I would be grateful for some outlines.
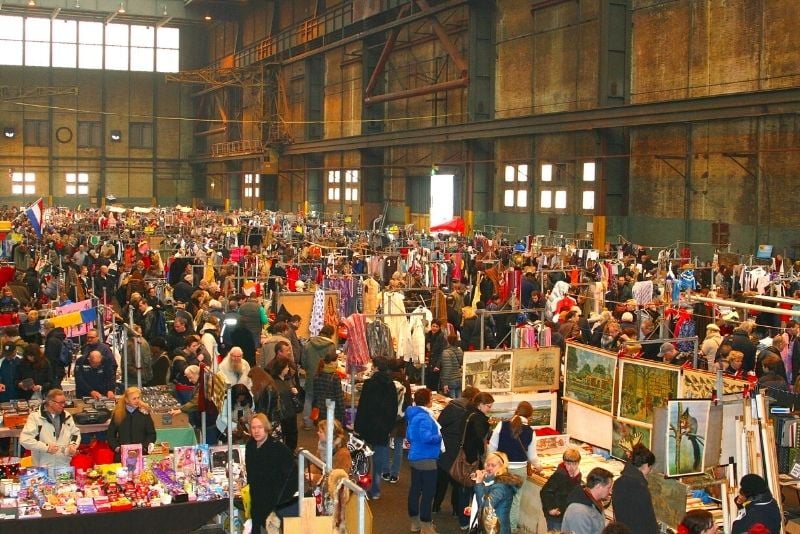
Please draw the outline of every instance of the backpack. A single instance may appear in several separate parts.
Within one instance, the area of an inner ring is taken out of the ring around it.
[[[159,337],[163,337],[167,335],[167,323],[165,314],[162,311],[153,309],[155,315],[153,322],[151,336],[150,340]]]
[[[65,367],[69,366],[72,362],[73,355],[75,351],[75,343],[69,338],[65,338],[62,343],[62,344],[58,358],[60,363]]]

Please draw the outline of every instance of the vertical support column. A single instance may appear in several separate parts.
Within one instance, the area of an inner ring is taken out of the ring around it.
[[[311,57],[305,61],[305,91],[306,123],[305,134],[307,140],[311,140],[322,139],[324,132],[323,123],[324,113],[323,104],[324,82],[324,59],[323,55],[319,54]]]
[[[313,211],[315,210],[320,212],[324,211],[324,181],[323,158],[321,154],[307,155],[305,160],[307,171],[306,185],[307,191],[306,196],[308,203],[308,210]]]
[[[493,2],[474,2],[469,4],[468,57],[470,78],[467,91],[468,118],[469,122],[488,120],[494,118],[494,97],[496,56],[495,43],[495,11]]]

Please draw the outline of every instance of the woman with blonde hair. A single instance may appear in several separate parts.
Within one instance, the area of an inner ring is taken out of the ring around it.
[[[519,477],[524,482],[527,478],[527,463],[531,463],[535,470],[541,469],[536,449],[533,429],[529,426],[533,411],[532,405],[526,401],[522,401],[518,405],[513,416],[507,421],[501,421],[495,427],[491,435],[488,446],[490,452],[498,451],[504,453],[508,460],[507,468],[510,473]],[[514,496],[510,510],[510,526],[512,530],[516,530],[518,522],[520,493],[516,492]]]
[[[137,387],[128,387],[123,395],[117,400],[107,432],[107,440],[110,447],[114,450],[116,461],[120,462],[120,446],[138,443],[142,445],[142,452],[147,455],[156,439],[156,432],[153,420],[149,412],[149,406],[141,400],[141,390]]]
[[[511,506],[514,498],[524,480],[518,476],[508,472],[509,459],[504,452],[490,452],[486,457],[483,470],[475,471],[475,502],[478,508],[476,512],[471,509],[471,515],[478,523],[480,532],[503,534],[511,534],[510,517]]]
[[[341,469],[349,473],[351,471],[352,459],[350,452],[347,446],[347,435],[342,425],[338,420],[334,419],[333,429],[332,454],[332,469]],[[327,420],[320,420],[317,426],[318,448],[318,457],[324,461],[326,458],[326,453],[329,446],[327,442]],[[321,470],[315,465],[311,464],[310,471],[307,476],[314,484],[318,483],[322,475]]]
[[[292,452],[281,442],[272,437],[272,425],[264,413],[257,413],[252,418],[250,424],[251,439],[245,444],[245,462],[247,466],[247,481],[250,487],[251,502],[252,534],[258,534],[264,531],[266,519],[271,513],[286,505],[297,490],[297,476]]]

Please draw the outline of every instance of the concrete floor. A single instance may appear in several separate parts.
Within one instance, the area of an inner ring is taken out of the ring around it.
[[[410,470],[405,462],[400,473],[399,482],[393,485],[382,480],[380,500],[369,502],[373,517],[373,534],[405,534],[410,532],[410,524],[407,511],[407,500],[410,478]],[[445,498],[442,512],[433,516],[433,520],[439,533],[444,534],[455,534],[460,532],[456,518],[451,515],[449,493]],[[317,451],[317,440],[315,431],[304,431],[301,426],[298,445],[311,451]]]

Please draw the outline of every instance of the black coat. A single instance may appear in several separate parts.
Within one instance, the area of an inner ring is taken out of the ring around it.
[[[623,523],[635,534],[651,534],[659,531],[647,482],[640,470],[630,463],[626,463],[620,477],[613,483],[612,502],[616,521]]]
[[[540,495],[544,514],[548,516],[549,510],[556,509],[560,510],[560,515],[552,517],[558,517],[563,518],[568,502],[568,498],[573,489],[581,486],[581,478],[580,471],[575,479],[570,476],[562,462],[541,489]]]
[[[149,413],[145,413],[137,409],[132,412],[127,413],[119,424],[116,423],[114,418],[112,417],[107,430],[107,441],[112,450],[115,450],[116,461],[120,461],[119,451],[116,450],[120,445],[137,444],[141,444],[143,453],[147,454],[148,446],[156,441],[156,432],[153,420]]]
[[[354,429],[357,434],[373,446],[388,446],[389,435],[393,428],[397,417],[397,390],[390,376],[383,372],[377,372],[364,383],[361,394],[354,424]]]
[[[756,361],[756,346],[749,338],[747,333],[739,329],[735,329],[731,335],[726,338],[731,341],[732,350],[734,350],[742,352],[744,356],[742,369],[745,373],[755,369]]]
[[[33,394],[33,390],[24,390],[19,387],[19,383],[26,379],[32,379],[34,384],[42,387],[41,394],[43,399],[53,386],[53,373],[50,363],[46,360],[46,366],[39,368],[35,368],[27,359],[23,358],[19,361],[16,371],[15,383],[17,384],[17,395],[19,399],[30,400]]]
[[[45,343],[44,353],[50,363],[53,370],[54,380],[54,387],[60,387],[63,379],[66,373],[64,365],[61,363],[60,358],[61,349],[66,336],[63,328],[57,327],[49,331],[45,338]]]
[[[441,412],[437,420],[441,427],[441,433],[445,449],[440,455],[437,461],[438,467],[445,471],[449,471],[458,453],[466,420],[468,413],[468,401],[462,397],[449,402]]]
[[[757,523],[761,523],[772,533],[782,532],[782,519],[780,511],[775,501],[772,497],[771,493],[767,492],[753,497],[744,507],[739,513],[739,517],[732,525],[732,534],[744,534]]]
[[[467,418],[465,438],[463,446],[467,462],[473,462],[479,459],[482,460],[485,452],[485,446],[490,430],[488,417],[476,408],[470,407],[470,411]]]
[[[263,522],[270,513],[289,500],[297,489],[297,475],[292,452],[282,443],[270,437],[259,447],[252,438],[247,442],[245,448],[245,461],[247,468],[247,481],[250,487],[251,503],[251,513],[254,519]]]
[[[463,351],[472,350],[482,350],[480,321],[478,317],[472,317],[470,318],[464,319],[461,329],[461,347]],[[488,336],[484,335],[484,343],[488,342]]]

